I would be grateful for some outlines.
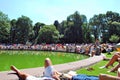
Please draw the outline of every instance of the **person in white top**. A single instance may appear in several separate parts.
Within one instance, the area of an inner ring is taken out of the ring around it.
[[[45,69],[43,76],[44,77],[40,77],[38,78],[34,76],[24,73],[19,70],[14,66],[9,67],[12,69],[10,70],[12,70],[16,72],[16,73],[19,77],[20,78],[23,80],[60,80],[58,79],[60,78],[55,75],[60,75],[57,71],[56,72],[54,68],[53,68],[51,60],[48,58],[46,58],[45,61],[44,65]]]

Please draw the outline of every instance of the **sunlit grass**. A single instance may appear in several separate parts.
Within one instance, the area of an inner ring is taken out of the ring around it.
[[[107,72],[112,68],[114,68],[110,66],[107,70],[107,68],[101,69],[99,68],[102,66],[103,66],[109,62],[107,61],[102,61],[98,62],[98,63],[88,67],[93,68],[93,70],[89,70],[91,71],[87,70],[88,66],[87,68],[83,68],[79,70],[77,70],[78,75],[79,74],[83,74],[90,75],[99,76],[100,73],[112,75],[116,76],[118,74],[115,72]],[[107,57],[110,58],[112,57],[112,55],[108,55],[106,54]],[[113,65],[115,66],[118,62],[117,62]]]
[[[39,67],[44,65],[44,59],[48,57],[52,60],[53,64],[53,65],[58,64],[60,64],[70,62],[79,60],[87,58],[87,56],[82,55],[78,54],[68,53],[63,52],[59,52],[43,51],[0,51],[0,71],[11,70],[9,69],[10,65],[14,65],[18,67],[19,69],[28,68]]]

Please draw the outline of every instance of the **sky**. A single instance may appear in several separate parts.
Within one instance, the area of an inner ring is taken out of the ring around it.
[[[40,22],[48,25],[53,24],[56,19],[57,21],[58,19],[59,23],[63,21],[64,19],[65,21],[67,17],[72,14],[76,11],[80,12],[79,13],[79,14],[83,14],[86,15],[86,16],[88,20],[94,16],[95,14],[97,15],[101,13],[105,14],[107,11],[111,11],[116,12],[120,14],[120,0],[0,0],[0,11],[1,11],[6,14],[7,14],[10,19],[10,20],[15,19],[17,19],[23,15],[29,17],[33,22],[34,25],[36,22]]]

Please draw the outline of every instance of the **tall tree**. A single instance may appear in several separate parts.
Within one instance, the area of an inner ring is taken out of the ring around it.
[[[101,39],[102,38],[105,43],[106,41],[104,40],[107,40],[106,31],[108,30],[107,26],[107,22],[106,15],[104,14],[98,14],[100,15],[95,15],[89,20],[89,24],[93,27],[92,30],[92,32],[95,38],[100,38]]]
[[[40,29],[41,28],[46,24],[38,22],[37,22],[34,27],[33,30],[34,30],[35,38],[37,37]]]
[[[120,32],[119,34],[120,30],[120,17],[119,13],[114,12],[110,11],[108,11],[106,12],[107,24],[108,28],[109,38],[113,35],[115,34],[116,35],[120,36]]]
[[[9,36],[10,24],[10,20],[7,15],[0,11],[0,43],[8,43],[9,41]]]
[[[110,11],[107,11],[106,14],[107,20],[113,22],[113,21],[120,22],[120,17],[119,13]]]
[[[68,26],[67,25],[67,21],[65,20],[61,22],[60,25],[60,34],[63,34],[64,36],[65,30]]]
[[[99,24],[98,15],[94,15],[93,18],[92,17],[89,21],[89,24],[92,25],[93,29],[92,27],[94,37],[97,38],[99,37],[99,31],[100,33],[99,29],[100,31],[99,26]]]
[[[60,25],[57,19],[56,21],[55,19],[54,24],[54,25],[59,32],[60,29]]]
[[[34,37],[32,41],[33,44],[36,44],[37,42],[37,41],[39,34],[40,29],[46,24],[38,22],[34,25],[33,31],[34,29]]]
[[[86,43],[91,43],[93,39],[91,33],[91,29],[88,23],[84,23],[82,26],[83,36],[83,42]]]
[[[110,11],[107,11],[106,14],[103,14],[95,15],[89,20],[89,24],[93,27],[93,31],[92,31],[96,39],[97,38],[101,38],[103,42],[108,42],[110,37],[110,36],[114,34],[119,35],[118,31],[119,33],[119,27],[118,26],[120,25],[118,25],[120,21],[120,15],[118,13]]]
[[[16,33],[15,38],[15,43],[19,43],[26,44],[27,41],[29,41],[29,36],[32,31],[33,27],[32,29],[32,20],[29,19],[31,18],[24,16],[20,16],[22,17],[19,17],[16,23],[15,33],[16,31],[15,35]]]
[[[67,17],[67,23],[68,29],[66,29],[65,35],[65,39],[66,39],[70,42],[75,43],[82,43],[83,41],[83,35],[82,30],[82,26],[84,19],[84,17],[79,14],[80,13],[76,11],[75,13]],[[70,40],[71,41],[69,41],[69,40]]]

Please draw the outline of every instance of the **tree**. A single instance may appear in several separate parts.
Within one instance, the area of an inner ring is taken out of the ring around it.
[[[82,27],[83,21],[86,21],[82,18],[85,18],[82,16],[76,11],[75,13],[67,17],[67,26],[68,26],[65,31],[67,31],[65,33],[65,37],[66,41],[70,42],[71,43],[82,43],[83,42],[83,38]]]
[[[25,16],[21,16],[21,18],[20,16],[16,22],[16,27],[14,28],[15,30],[14,29],[15,33],[15,39],[14,43],[19,43],[26,44],[27,41],[29,41],[29,37],[31,32],[32,32],[33,27],[32,26],[32,20],[30,20],[30,18]]]
[[[118,35],[119,36],[120,36],[120,32],[119,34],[120,30],[120,22],[118,22],[114,21],[114,22],[109,23],[109,34],[110,36],[114,34]]]
[[[33,37],[31,40],[34,45],[35,43],[36,45],[37,41],[39,34],[40,29],[46,24],[38,22],[34,25],[33,32],[34,30],[34,35],[32,35]]]
[[[120,36],[120,32],[119,34],[120,30],[120,17],[119,13],[114,12],[110,11],[107,11],[106,14],[107,23],[108,31],[109,34],[107,35],[109,36],[108,39],[113,35],[115,34],[116,35]]]
[[[63,34],[64,36],[65,30],[68,26],[67,25],[67,21],[65,20],[61,22],[60,25],[60,34]]]
[[[59,32],[60,29],[60,25],[57,19],[56,21],[55,19],[54,24],[54,25]]]
[[[59,33],[57,29],[56,29],[54,25],[46,25],[42,28],[41,29],[39,32],[39,35],[37,41],[39,43],[57,43],[59,40]]]
[[[113,26],[111,26],[111,24],[113,20],[118,20],[116,19],[112,19],[117,17],[113,17],[113,14],[115,13],[108,12],[105,14],[94,15],[93,18],[90,19],[89,23],[93,28],[92,32],[96,39],[97,38],[102,38],[100,39],[104,42],[108,42],[111,35],[112,32],[113,34],[114,28],[113,30]]]
[[[8,43],[9,41],[9,35],[10,25],[10,21],[7,15],[0,11],[0,43]]]
[[[103,14],[98,14],[100,15],[95,15],[89,20],[89,24],[93,27],[92,30],[93,30],[93,34],[95,38],[96,40],[96,38],[100,38],[101,34],[101,29],[103,25]]]
[[[35,38],[37,37],[40,29],[41,28],[46,24],[38,22],[37,22],[34,27],[33,30],[34,30]]]
[[[86,43],[91,43],[92,42],[92,38],[91,35],[92,37],[91,33],[91,29],[88,23],[84,23],[82,26],[82,30],[84,35],[83,36],[83,42]]]
[[[114,21],[119,22],[120,21],[120,17],[119,13],[114,12],[110,11],[107,11],[106,14],[107,20],[113,22]]]

